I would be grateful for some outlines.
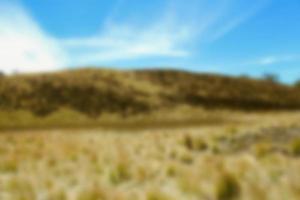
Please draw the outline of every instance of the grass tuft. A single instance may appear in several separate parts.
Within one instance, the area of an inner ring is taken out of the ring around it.
[[[238,181],[233,175],[227,173],[223,173],[225,174],[222,174],[217,184],[216,190],[217,198],[219,200],[234,200],[239,198],[241,191],[240,185]]]
[[[290,144],[291,152],[294,156],[300,156],[300,138],[299,138],[297,139],[296,139]]]

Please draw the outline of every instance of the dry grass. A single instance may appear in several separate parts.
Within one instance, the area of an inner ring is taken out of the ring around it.
[[[63,200],[183,200],[216,200],[229,200],[233,199],[254,200],[296,200],[300,199],[300,161],[298,156],[299,144],[295,130],[300,130],[297,124],[300,118],[300,114],[282,114],[248,115],[246,124],[228,124],[217,126],[209,126],[197,128],[159,129],[140,131],[109,131],[99,130],[63,131],[57,130],[47,131],[4,133],[0,134],[0,199],[9,200],[32,200],[36,199]],[[275,142],[271,140],[275,137],[281,138],[271,130],[278,130],[274,126],[281,127],[282,134],[286,134],[288,139]],[[269,130],[266,136],[262,136],[265,130]],[[236,147],[240,143],[243,148]],[[268,147],[268,141],[273,147]],[[232,143],[237,144],[231,148]]]
[[[119,114],[126,117],[141,114],[147,115],[152,112],[159,112],[167,108],[173,109],[178,106],[187,105],[196,108],[200,106],[207,108],[223,108],[241,110],[292,110],[300,107],[300,102],[299,89],[295,87],[278,83],[273,81],[252,79],[243,77],[231,77],[219,75],[192,73],[174,70],[150,70],[126,71],[102,69],[80,69],[69,71],[39,74],[22,74],[0,77],[0,110],[6,112],[5,115],[15,115],[15,112],[22,112],[32,119],[36,116],[43,117],[58,114],[53,118],[61,116],[61,109],[69,109],[68,113],[62,113],[72,118],[72,124],[81,123],[87,118],[94,119],[106,113],[113,114]],[[23,118],[18,118],[24,124]]]

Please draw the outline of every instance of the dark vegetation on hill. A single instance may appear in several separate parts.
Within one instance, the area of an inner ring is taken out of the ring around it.
[[[5,111],[24,110],[28,110],[39,116],[45,116],[62,108],[69,108],[83,113],[92,117],[96,117],[104,113],[118,113],[124,116],[155,111],[164,108],[171,108],[179,105],[202,106],[208,108],[224,108],[248,110],[289,109],[296,109],[300,108],[300,89],[296,87],[283,85],[278,83],[266,80],[255,80],[243,77],[235,78],[216,75],[202,74],[197,74],[172,70],[148,70],[126,71],[119,71],[100,69],[81,69],[47,74],[2,76],[0,79],[0,109]]]

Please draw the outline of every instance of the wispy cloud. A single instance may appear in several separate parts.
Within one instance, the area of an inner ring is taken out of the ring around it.
[[[230,1],[225,1],[226,11],[222,13],[222,15],[212,25],[210,30],[207,31],[211,34],[209,34],[209,41],[214,41],[222,37],[242,24],[254,16],[262,10],[268,5],[271,3],[271,0],[253,0],[249,2],[250,1],[244,0],[228,0]]]
[[[271,55],[262,57],[250,62],[248,62],[248,64],[252,64],[265,66],[277,64],[282,63],[284,63],[298,61],[300,60],[300,55],[292,54],[288,55]]]
[[[123,61],[156,58],[186,58],[195,52],[201,50],[201,43],[206,42],[212,42],[220,38],[257,13],[265,4],[269,0],[254,0],[250,2],[251,6],[236,9],[236,5],[244,3],[250,4],[244,0],[191,0],[187,3],[179,0],[167,0],[165,4],[158,5],[164,7],[157,12],[154,16],[149,17],[145,14],[145,10],[136,10],[135,15],[127,18],[128,12],[121,17],[117,17],[118,13],[128,10],[123,6],[131,6],[126,0],[120,0],[107,18],[106,21],[99,30],[99,32],[87,37],[61,38],[55,38],[44,32],[35,20],[31,17],[29,12],[20,5],[9,3],[0,3],[0,70],[10,73],[14,71],[26,72],[37,71],[54,70],[63,66],[97,64],[105,64],[117,61]],[[139,19],[141,23],[136,23],[133,19]],[[241,10],[238,12],[233,12],[233,10]]]
[[[106,63],[112,61],[140,59],[142,58],[165,57],[173,58],[180,57],[186,57],[192,55],[195,43],[212,42],[223,36],[251,17],[266,5],[267,0],[253,0],[250,6],[242,8],[239,13],[232,13],[234,8],[239,1],[241,5],[241,1],[235,0],[214,1],[204,0],[192,0],[187,4],[181,1],[175,0],[166,4],[164,9],[154,17],[152,16],[155,20],[142,25],[137,25],[125,17],[121,22],[114,21],[114,16],[109,16],[107,22],[98,34],[84,38],[68,38],[61,41],[67,50],[76,54],[76,59],[72,59],[75,65],[98,63]],[[125,0],[121,0],[114,10],[113,15],[122,10],[122,6],[130,6],[130,4],[124,4]],[[142,11],[136,11],[135,19],[147,18]],[[244,3],[248,3],[242,0]]]
[[[77,62],[81,63],[103,61],[130,59],[135,59],[152,56],[182,57],[190,53],[180,47],[191,34],[189,29],[184,27],[172,27],[165,22],[162,22],[146,29],[140,30],[138,28],[127,25],[123,25],[111,24],[105,28],[105,32],[101,33],[100,35],[87,38],[73,38],[62,41],[65,46],[70,51],[78,49],[85,49],[85,51],[79,55]]]
[[[30,16],[27,11],[18,5],[5,2],[0,2],[0,70],[6,73],[19,72],[27,72],[46,71],[58,69],[66,64],[64,60],[63,51],[59,46],[55,39],[47,35]]]

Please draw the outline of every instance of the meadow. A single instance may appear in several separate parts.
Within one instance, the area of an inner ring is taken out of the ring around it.
[[[157,123],[147,128],[134,129],[121,127],[76,129],[68,128],[46,129],[2,130],[0,134],[0,199],[9,200],[149,200],[230,200],[238,199],[247,200],[300,200],[300,112],[277,112],[249,113],[225,111],[221,114],[215,113],[225,119],[214,124],[208,123],[193,123],[177,126],[163,126]]]

